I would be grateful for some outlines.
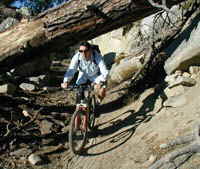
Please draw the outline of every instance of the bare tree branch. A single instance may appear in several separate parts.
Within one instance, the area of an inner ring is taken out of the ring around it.
[[[156,3],[152,0],[148,0],[148,1],[153,7],[160,8],[168,12],[171,10],[167,7],[166,0],[162,0],[162,4]]]
[[[200,123],[196,123],[198,124],[194,127],[194,134],[180,137],[177,139],[167,144],[168,146],[172,146],[180,144],[184,144],[189,142],[190,144],[180,149],[176,150],[173,151],[167,154],[162,158],[149,167],[149,169],[160,169],[160,167],[162,167],[166,168],[166,165],[168,165],[168,163],[172,163],[174,165],[170,165],[173,166],[167,169],[174,169],[181,165],[194,154],[200,152],[200,132],[199,134],[200,128]],[[180,156],[183,156],[184,154],[185,158],[184,159],[180,161],[175,164],[175,159]]]

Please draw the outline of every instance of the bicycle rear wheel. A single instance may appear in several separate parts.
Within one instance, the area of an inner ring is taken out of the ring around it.
[[[81,153],[82,150],[86,142],[87,128],[85,130],[83,126],[84,115],[81,111],[77,110],[76,110],[73,115],[71,119],[70,127],[69,132],[69,147],[72,153],[77,154]],[[78,120],[78,125],[77,123]]]

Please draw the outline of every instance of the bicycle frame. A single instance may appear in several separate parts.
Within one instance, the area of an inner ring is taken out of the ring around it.
[[[90,86],[86,85],[82,86],[73,87],[70,89],[78,91],[77,92],[76,95],[77,96],[76,103],[76,109],[72,116],[70,125],[69,136],[69,146],[71,150],[74,154],[80,154],[85,144],[87,139],[87,135],[88,129],[92,130],[94,126],[95,122],[94,109],[95,111],[95,97],[94,93],[93,86],[89,85]]]
[[[80,96],[81,96],[81,98],[77,98],[76,101],[77,102],[76,105],[76,111],[80,111],[82,114],[83,116],[84,114],[83,120],[83,124],[84,130],[88,130],[89,123],[88,125],[89,119],[89,113],[90,115],[91,111],[93,111],[91,107],[91,100],[94,94],[93,87],[94,86],[88,85],[83,85],[85,86],[76,87],[78,88],[77,93],[77,97]],[[77,124],[79,120],[75,119],[76,122],[77,120]],[[79,118],[78,116],[77,118]],[[78,123],[77,125],[79,125]]]

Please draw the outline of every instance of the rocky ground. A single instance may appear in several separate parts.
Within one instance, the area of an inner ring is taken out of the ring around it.
[[[196,84],[190,85],[193,87],[184,86],[180,79],[171,83],[177,89],[170,93],[168,90],[168,95],[179,94],[175,98],[180,101],[174,105],[175,101],[167,102],[165,97],[163,85],[160,84],[143,92],[136,101],[131,98],[123,100],[121,91],[119,92],[120,85],[114,88],[109,89],[107,96],[101,105],[100,110],[101,114],[96,123],[96,129],[89,140],[85,148],[85,153],[80,156],[75,156],[70,153],[68,146],[68,126],[71,115],[74,109],[74,96],[72,93],[59,90],[57,91],[45,91],[29,92],[27,96],[33,100],[34,109],[31,113],[31,103],[28,108],[24,108],[27,112],[27,118],[25,111],[21,116],[23,115],[25,119],[21,121],[15,121],[14,126],[5,126],[2,131],[7,127],[8,131],[17,131],[15,126],[18,126],[19,130],[19,134],[8,137],[9,145],[5,140],[1,142],[0,168],[6,169],[17,168],[28,168],[41,169],[45,168],[68,169],[91,169],[89,168],[102,169],[108,168],[113,169],[125,169],[129,168],[140,169],[148,168],[154,162],[168,152],[178,149],[184,146],[178,146],[174,148],[169,148],[163,149],[160,145],[181,136],[192,133],[194,124],[198,121],[200,114],[199,108],[200,108],[199,96],[200,84],[200,77],[198,73],[196,76]],[[199,159],[198,155],[193,155],[188,161],[179,168],[182,169],[192,169],[200,167]],[[38,164],[31,164],[31,156],[40,157]],[[29,127],[23,130],[20,129],[26,122],[31,122]],[[185,98],[180,100],[179,95]],[[39,112],[35,111],[37,107]],[[0,133],[5,136],[6,133]]]

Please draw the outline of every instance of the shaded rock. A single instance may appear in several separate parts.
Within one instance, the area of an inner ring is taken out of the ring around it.
[[[51,133],[51,129],[53,125],[53,123],[47,120],[43,120],[40,124],[40,129],[42,136],[43,134],[47,134]]]
[[[40,75],[45,73],[43,72],[48,72],[48,71],[50,67],[51,62],[49,58],[47,57],[41,57],[26,63],[20,66],[13,70],[12,74],[13,76],[30,77],[36,75]]]
[[[53,60],[51,64],[53,66],[62,66],[62,65],[61,61],[57,60]]]
[[[41,75],[39,76],[33,77],[29,77],[29,79],[31,82],[35,82],[34,83],[39,85],[41,81],[45,79],[46,75]]]
[[[15,92],[16,88],[16,86],[10,83],[7,84],[1,85],[0,86],[0,93],[9,94],[13,94]]]
[[[49,81],[50,83],[52,76],[51,78],[49,74],[44,74],[46,75],[42,75],[30,77],[28,79],[30,82],[34,84],[40,88],[48,84],[49,84]]]

